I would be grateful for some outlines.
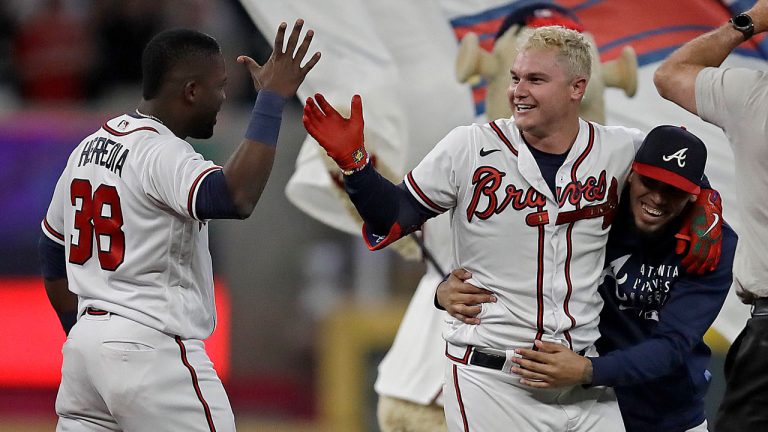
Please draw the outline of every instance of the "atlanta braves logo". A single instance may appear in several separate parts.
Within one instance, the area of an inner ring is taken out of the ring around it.
[[[497,193],[502,186],[502,179],[506,174],[493,167],[483,166],[477,168],[472,178],[472,182],[475,187],[472,199],[467,209],[467,217],[470,222],[474,216],[484,220],[502,212],[510,205],[516,210],[533,209],[541,211],[546,204],[546,197],[530,186],[526,190],[520,189],[513,184],[505,185],[503,197],[500,201]],[[586,202],[602,201],[606,195],[606,172],[602,171],[597,178],[593,176],[588,177],[582,182],[578,180],[567,184],[562,189],[558,188],[559,197],[558,201],[560,208],[567,202],[573,205]],[[480,203],[483,197],[484,208],[480,209]]]
[[[673,159],[676,159],[677,163],[681,168],[685,166],[686,152],[689,148],[684,148],[677,151],[671,155],[663,155],[663,159],[666,163]]]

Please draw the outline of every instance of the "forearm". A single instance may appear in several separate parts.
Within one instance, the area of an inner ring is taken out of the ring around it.
[[[742,34],[734,29],[731,24],[727,23],[718,28],[691,41],[674,51],[657,69],[654,76],[654,83],[661,96],[679,105],[690,112],[697,114],[695,92],[695,82],[700,71],[707,67],[719,67],[727,56],[744,40]]]
[[[387,241],[378,246],[382,247],[398,238],[416,230],[429,218],[436,216],[436,214],[420,205],[413,197],[403,184],[395,185],[380,175],[369,163],[362,170],[344,177],[345,189],[356,209],[366,224],[366,237],[370,247],[375,245],[369,241],[369,234],[373,234],[380,238],[374,243],[379,243],[382,237],[387,237]]]
[[[263,90],[258,95],[244,139],[230,158],[223,169],[227,185],[234,203],[240,216],[244,218],[251,214],[261,195],[269,178],[275,157],[277,141],[281,122],[284,99],[278,94]]]
[[[44,279],[44,284],[49,301],[54,310],[57,314],[65,334],[69,334],[70,330],[77,320],[78,297],[68,289],[68,280],[65,278],[60,278],[56,279]]]

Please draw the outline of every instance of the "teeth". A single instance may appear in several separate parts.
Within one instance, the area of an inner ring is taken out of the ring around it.
[[[664,213],[661,210],[654,208],[646,206],[648,205],[642,204],[642,209],[648,213],[654,216],[660,216]]]
[[[517,104],[516,107],[518,111],[522,111],[532,109],[535,107],[531,105],[529,105]]]

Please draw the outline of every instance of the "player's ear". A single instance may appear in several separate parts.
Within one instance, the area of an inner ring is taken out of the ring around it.
[[[185,82],[182,88],[183,90],[183,96],[185,101],[191,103],[195,102],[197,95],[199,91],[197,82],[194,80],[190,80]]]
[[[572,98],[581,100],[586,92],[586,88],[589,80],[585,77],[578,76],[572,79],[571,86]]]

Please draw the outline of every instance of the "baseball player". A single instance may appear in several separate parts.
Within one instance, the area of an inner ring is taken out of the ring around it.
[[[768,99],[768,76],[764,70],[721,66],[723,61],[740,45],[754,36],[763,35],[768,31],[768,0],[757,0],[749,10],[736,16],[719,27],[690,41],[671,54],[655,73],[654,80],[659,94],[722,129],[730,142],[739,182],[738,203],[741,219],[741,237],[737,249],[734,270],[734,287],[742,302],[752,305],[751,317],[729,349],[725,364],[726,388],[715,425],[717,431],[768,430],[768,373],[764,366],[768,351],[768,256],[765,251],[768,238],[766,205],[763,197],[768,186],[768,148],[765,144],[768,131],[766,107]],[[739,2],[732,7],[745,7],[748,2]],[[764,47],[765,38],[756,43]]]
[[[596,290],[608,229],[635,150],[642,140],[641,132],[619,127],[604,127],[579,120],[579,105],[589,78],[591,59],[589,44],[579,33],[559,27],[544,27],[534,30],[521,49],[511,71],[510,102],[514,107],[514,118],[454,129],[397,187],[382,179],[368,164],[362,137],[362,108],[359,96],[353,97],[351,119],[343,119],[320,94],[306,102],[304,125],[344,171],[347,192],[366,223],[363,233],[371,249],[379,249],[420,226],[425,219],[450,210],[454,251],[452,263],[472,270],[474,284],[492,290],[500,300],[483,313],[485,326],[475,328],[456,321],[446,335],[448,358],[444,399],[448,430],[503,430],[513,424],[526,430],[624,430],[613,391],[606,387],[533,390],[523,387],[509,371],[512,363],[506,360],[516,348],[531,347],[534,340],[557,341],[577,351],[593,351],[600,300]],[[488,358],[501,359],[501,364],[484,362]]]
[[[535,388],[547,388],[576,384],[609,385],[615,389],[627,431],[707,431],[704,402],[710,375],[706,369],[711,352],[703,340],[703,335],[719,313],[732,281],[732,265],[737,237],[727,224],[713,230],[722,229],[722,258],[713,271],[703,275],[687,272],[679,254],[681,246],[674,234],[682,223],[683,214],[697,210],[691,203],[695,198],[720,203],[718,193],[706,187],[703,177],[707,149],[698,138],[680,127],[660,126],[650,132],[637,155],[608,241],[606,263],[599,291],[604,302],[599,325],[601,336],[596,345],[601,357],[582,357],[560,345],[536,341],[537,350],[523,349],[517,351],[523,358],[513,358],[514,372],[521,376],[523,383]],[[470,276],[460,270],[438,288],[438,301],[455,317],[465,322],[477,323],[478,304],[489,300],[489,294],[460,281]],[[707,230],[714,220],[699,214],[700,229]]]
[[[75,147],[57,184],[42,226],[41,248],[46,289],[55,299],[77,296],[77,319],[63,347],[62,379],[56,402],[57,430],[210,431],[235,430],[233,414],[225,392],[202,343],[213,332],[216,322],[207,221],[219,218],[248,218],[266,185],[275,153],[284,100],[292,96],[319,58],[317,52],[302,66],[313,35],[311,30],[299,41],[304,21],[298,20],[285,43],[286,23],[282,23],[277,32],[274,51],[263,67],[247,56],[237,58],[249,70],[258,95],[243,142],[223,168],[202,158],[184,138],[210,138],[225,95],[226,72],[219,45],[212,37],[192,30],[181,29],[162,32],[150,41],[143,52],[143,99],[135,112],[113,118]]]

